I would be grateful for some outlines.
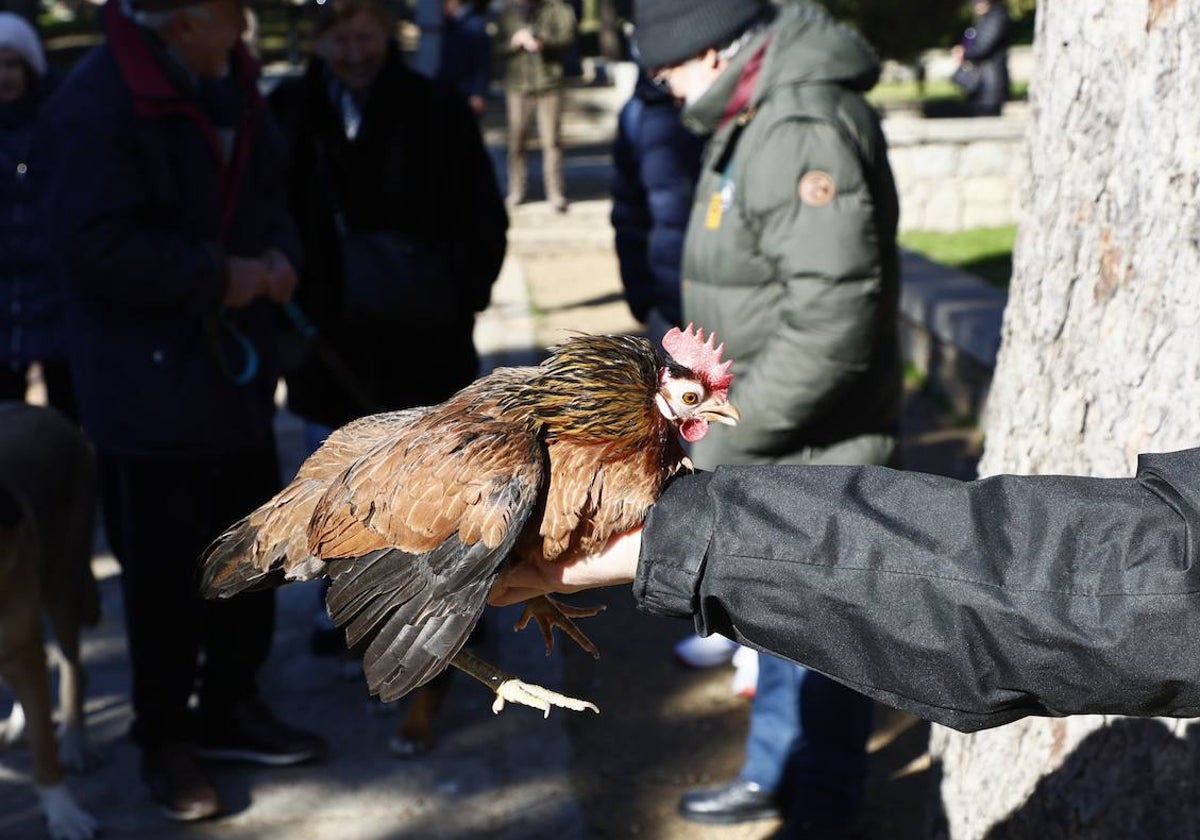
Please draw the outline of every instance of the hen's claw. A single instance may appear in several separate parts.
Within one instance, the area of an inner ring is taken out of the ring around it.
[[[598,714],[599,710],[597,706],[590,702],[566,696],[537,685],[526,683],[518,678],[509,678],[496,688],[496,698],[492,706],[492,711],[497,714],[504,708],[506,701],[529,706],[543,711],[544,718],[548,718],[551,708],[555,706],[576,711],[589,710]]]
[[[557,626],[583,649],[597,659],[601,656],[599,650],[571,619],[592,617],[607,609],[603,605],[587,607],[573,606],[544,595],[527,601],[522,615],[514,625],[514,631],[524,629],[531,619],[536,621],[545,643],[547,655],[551,653],[554,647],[553,628]]]
[[[592,703],[563,695],[540,686],[527,683],[493,666],[466,650],[459,650],[451,660],[451,664],[481,682],[497,695],[492,707],[494,713],[499,713],[508,702],[526,705],[543,711],[544,717],[548,717],[552,706],[578,711],[589,710],[599,714],[599,709]]]

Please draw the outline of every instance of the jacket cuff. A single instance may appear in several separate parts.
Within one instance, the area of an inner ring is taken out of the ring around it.
[[[634,595],[640,609],[665,616],[691,618],[697,612],[699,583],[708,549],[712,541],[715,513],[707,488],[713,476],[710,472],[676,477],[651,509],[644,526],[637,575],[634,582]]]

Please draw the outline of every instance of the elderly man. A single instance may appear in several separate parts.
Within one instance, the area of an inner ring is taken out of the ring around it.
[[[127,629],[133,670],[134,741],[142,748],[142,777],[170,819],[191,820],[214,816],[221,808],[216,792],[195,762],[197,756],[284,765],[312,759],[324,750],[323,740],[280,723],[257,696],[256,675],[270,648],[274,619],[273,595],[261,592],[223,603],[202,603],[192,582],[197,556],[221,529],[273,494],[279,479],[272,425],[277,368],[271,346],[275,304],[289,300],[296,281],[297,237],[285,209],[278,132],[256,89],[257,67],[239,40],[245,15],[238,0],[145,0],[133,7],[110,0],[101,14],[108,41],[83,58],[48,107],[44,139],[52,154],[52,213],[58,247],[66,271],[71,360],[84,424],[99,453],[108,539],[122,566]],[[195,715],[188,708],[193,690],[199,699]]]

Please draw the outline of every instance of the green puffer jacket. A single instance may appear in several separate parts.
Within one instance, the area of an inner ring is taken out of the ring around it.
[[[576,21],[572,8],[562,0],[510,0],[503,8],[498,22],[499,36],[498,42],[505,56],[505,88],[508,92],[525,94],[545,92],[559,87],[563,77],[563,55],[574,42]],[[538,52],[512,49],[511,38],[516,32],[528,26],[533,35],[542,42],[542,50]]]
[[[786,4],[758,41],[742,48],[711,89],[685,109],[685,121],[696,131],[713,131],[688,228],[683,267],[684,320],[715,331],[735,365],[731,397],[744,417],[738,428],[715,427],[692,454],[698,465],[762,463],[885,463],[893,458],[902,391],[901,369],[896,328],[899,264],[895,243],[898,201],[878,117],[860,94],[874,85],[879,75],[879,60],[859,35],[804,1]]]

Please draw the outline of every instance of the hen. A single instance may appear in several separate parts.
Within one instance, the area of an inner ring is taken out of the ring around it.
[[[207,597],[227,597],[241,591],[323,576],[333,578],[326,605],[351,647],[365,642],[364,669],[370,691],[385,700],[394,700],[454,664],[496,691],[495,711],[511,700],[549,712],[551,704],[579,710],[595,706],[513,678],[462,649],[502,565],[533,559],[553,560],[598,550],[614,535],[638,526],[672,474],[691,467],[677,438],[698,441],[712,422],[736,424],[740,416],[728,399],[730,361],[721,362],[722,348],[689,325],[687,332],[674,329],[662,340],[670,358],[660,357],[648,340],[627,336],[577,336],[566,341],[537,367],[499,368],[437,406],[369,416],[340,428],[303,464],[294,480],[272,499],[227,530],[208,548],[202,561],[201,588]],[[528,602],[518,628],[536,619],[549,648],[556,625],[596,656],[595,648],[570,619],[597,613],[541,598]]]

